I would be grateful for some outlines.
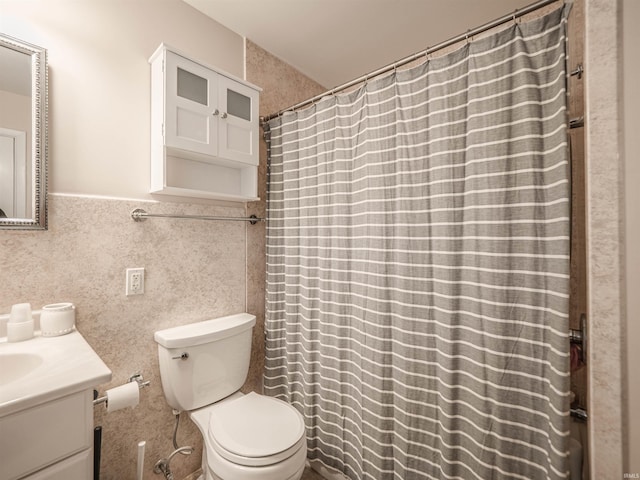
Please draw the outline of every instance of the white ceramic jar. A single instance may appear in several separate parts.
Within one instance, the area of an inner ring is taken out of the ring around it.
[[[42,336],[49,337],[64,335],[70,333],[74,330],[75,322],[75,306],[71,303],[66,302],[46,305],[42,308],[40,318],[40,327]]]

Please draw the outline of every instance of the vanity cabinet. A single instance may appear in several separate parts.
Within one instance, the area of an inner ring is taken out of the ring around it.
[[[259,160],[259,118],[258,109],[260,89],[230,75],[195,61],[167,46],[163,43],[150,59],[152,83],[151,128],[151,192],[180,196],[242,201],[257,200],[257,171]]]
[[[86,390],[44,403],[0,418],[0,459],[0,480],[85,480],[93,477],[93,390]]]

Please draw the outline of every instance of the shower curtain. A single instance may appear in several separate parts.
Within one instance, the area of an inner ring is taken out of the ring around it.
[[[569,189],[566,119],[565,14],[561,8],[531,22],[514,22],[503,31],[469,42],[455,52],[369,82],[352,93],[325,97],[309,109],[287,113],[269,122],[270,158],[268,206],[265,393],[291,402],[305,417],[309,456],[353,479],[551,479],[567,477],[569,364],[568,357]]]

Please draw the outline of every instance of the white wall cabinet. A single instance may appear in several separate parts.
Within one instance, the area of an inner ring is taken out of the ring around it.
[[[190,59],[163,43],[150,59],[152,81],[151,130],[151,192],[190,197],[243,201],[257,200],[257,171],[259,160],[259,88],[225,73]]]

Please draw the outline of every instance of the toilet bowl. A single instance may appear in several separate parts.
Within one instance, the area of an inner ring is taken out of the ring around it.
[[[306,439],[304,433],[304,422],[300,414],[288,404],[279,400],[259,395],[253,392],[246,395],[236,394],[211,406],[189,412],[190,417],[202,432],[205,439],[205,455],[203,455],[203,471],[207,471],[211,479],[268,480],[298,480],[304,469],[306,458]]]
[[[294,407],[284,401],[252,392],[245,395],[239,392],[247,376],[251,345],[252,328],[255,323],[255,315],[239,314],[155,332],[154,337],[158,345],[162,385],[168,404],[178,411],[187,411],[203,436],[202,480],[299,480],[304,470],[307,452],[304,419]]]

